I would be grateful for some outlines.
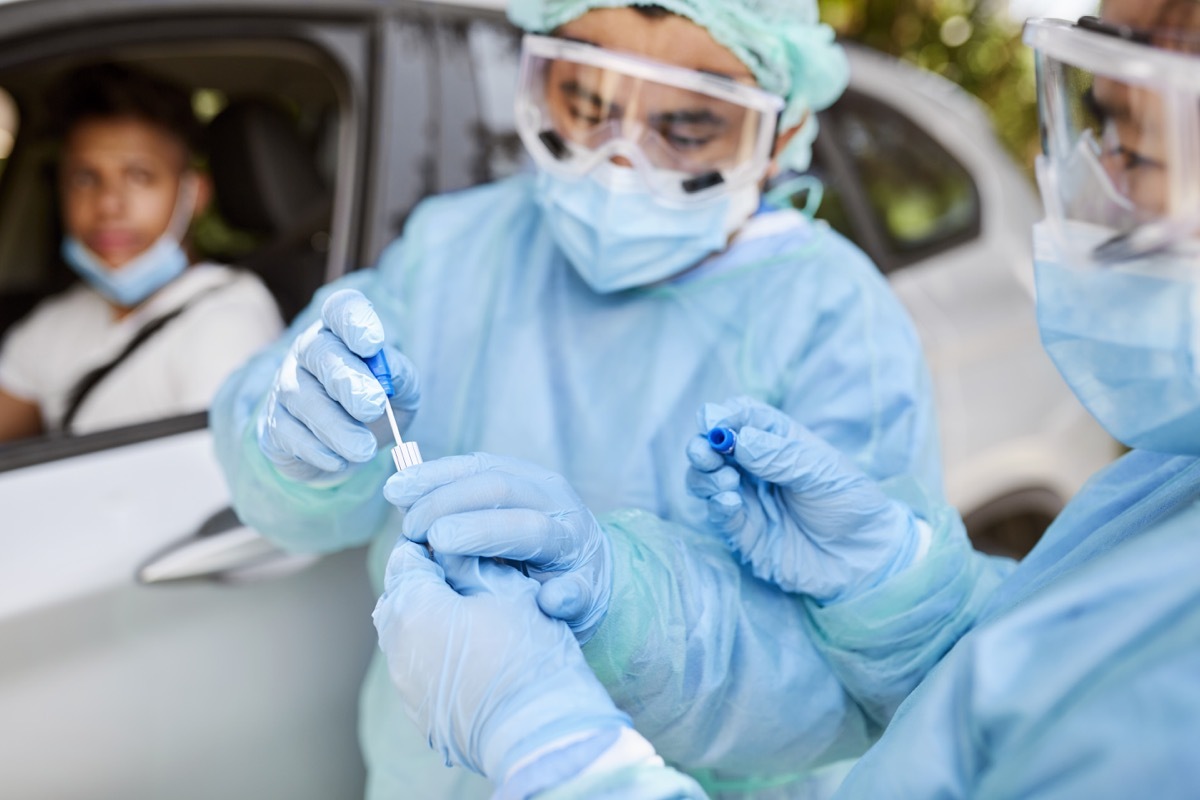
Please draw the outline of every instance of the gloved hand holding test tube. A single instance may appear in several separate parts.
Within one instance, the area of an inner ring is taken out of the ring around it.
[[[423,463],[418,444],[411,441],[406,442],[402,439],[393,410],[390,403],[384,403],[385,410],[396,444],[391,453],[397,470]],[[374,376],[378,379],[388,398],[395,396],[395,390],[383,351],[381,350],[374,355],[363,359]]]

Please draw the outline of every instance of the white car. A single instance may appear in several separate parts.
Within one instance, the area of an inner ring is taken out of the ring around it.
[[[363,770],[356,742],[357,689],[374,642],[363,553],[356,551],[318,559],[281,554],[234,517],[202,413],[78,437],[49,437],[0,447],[0,795],[17,798],[351,798],[362,794]],[[422,196],[483,181],[523,167],[522,152],[510,121],[518,39],[496,8],[380,0],[10,0],[0,3],[0,97],[0,124],[15,107],[12,153],[0,165],[0,331],[69,277],[57,259],[52,144],[44,139],[46,88],[66,69],[99,56],[125,58],[191,86],[198,112],[213,119],[212,165],[225,229],[208,232],[225,257],[259,271],[290,315],[319,285],[375,258]],[[981,546],[1023,552],[1058,508],[1117,451],[1071,396],[1038,345],[1031,298],[1028,235],[1039,205],[1019,171],[996,144],[982,110],[947,82],[879,56],[852,48],[852,86],[845,100],[825,115],[814,168],[827,182],[822,213],[876,259],[915,318],[934,372],[949,493]]]

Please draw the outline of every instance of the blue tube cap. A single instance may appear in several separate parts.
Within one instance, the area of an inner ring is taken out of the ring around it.
[[[711,448],[718,453],[725,455],[729,455],[733,453],[736,445],[736,435],[733,430],[726,427],[717,426],[713,428],[708,432],[706,437]]]
[[[373,375],[376,377],[384,390],[387,397],[393,397],[395,394],[395,390],[385,356],[382,349],[374,355],[368,358],[363,359]]]

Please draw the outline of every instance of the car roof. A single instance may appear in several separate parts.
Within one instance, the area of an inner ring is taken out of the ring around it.
[[[918,97],[924,106],[932,106],[943,111],[958,124],[965,123],[977,128],[991,138],[994,129],[983,102],[947,78],[898,58],[858,44],[842,41],[851,66],[851,84],[855,89],[895,100],[903,96]]]

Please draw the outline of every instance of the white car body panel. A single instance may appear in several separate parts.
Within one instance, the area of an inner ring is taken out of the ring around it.
[[[229,499],[205,430],[0,474],[0,508],[4,509],[4,536],[0,537],[0,775],[4,796],[26,798],[84,798],[345,797],[363,783],[356,739],[356,694],[374,639],[362,551],[346,552],[283,579],[142,586],[134,578],[140,565],[192,533]]]

